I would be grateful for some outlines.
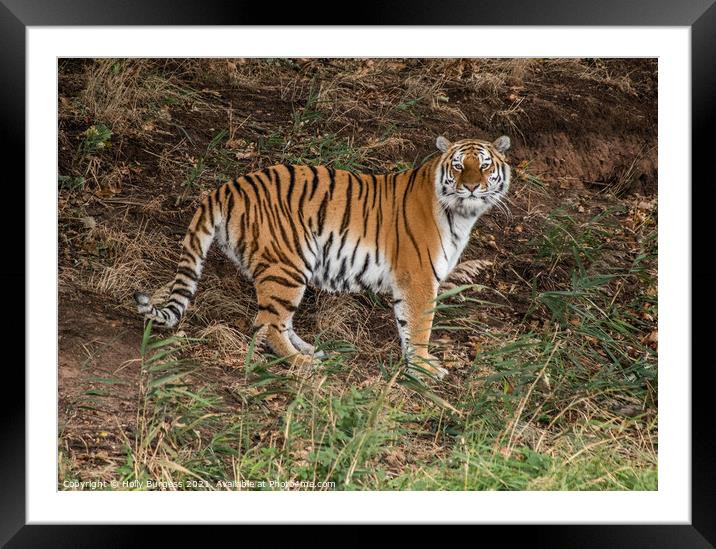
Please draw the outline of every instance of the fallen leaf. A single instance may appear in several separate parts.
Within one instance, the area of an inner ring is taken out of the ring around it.
[[[641,339],[641,343],[657,349],[658,343],[658,330],[654,330]]]

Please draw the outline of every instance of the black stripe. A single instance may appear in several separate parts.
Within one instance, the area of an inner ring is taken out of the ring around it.
[[[288,311],[291,312],[296,311],[297,307],[291,303],[291,302],[276,296],[272,296],[272,300],[280,305]]]
[[[363,219],[364,223],[363,228],[363,235],[364,239],[367,235],[368,223],[369,214],[370,210],[367,208],[365,203],[362,204],[363,208]]]
[[[419,248],[416,240],[409,226],[407,218],[407,196],[410,189],[411,189],[418,171],[414,171],[411,176],[403,196],[403,203],[402,208],[404,227],[413,244],[415,249],[417,252],[420,264],[422,265],[422,255]]]
[[[270,244],[274,252],[279,258],[283,264],[291,267],[298,272],[301,270],[295,265],[293,263],[278,247],[277,243],[275,241],[271,241]]]
[[[251,226],[252,233],[252,237],[250,240],[250,248],[248,252],[248,256],[246,262],[250,269],[254,255],[258,252],[259,246],[258,242],[259,238],[259,225],[255,221]]]
[[[243,250],[245,246],[244,237],[247,231],[248,221],[247,219],[250,213],[246,210],[240,214],[238,225],[238,231],[235,235],[236,248],[239,250]],[[227,240],[227,244],[231,246],[230,240]],[[243,255],[239,252],[238,256],[240,257]]]
[[[378,179],[375,175],[371,174],[370,177],[372,178],[373,186],[373,196],[371,208],[372,209],[374,210],[376,205],[376,200],[378,193],[379,188]],[[383,177],[385,176],[380,176]]]
[[[388,183],[392,183],[393,200],[394,206],[397,212],[397,186],[398,188],[397,181],[398,175],[394,174],[389,174],[385,181]],[[401,176],[404,174],[400,174]]]
[[[271,234],[272,243],[278,241],[278,238],[276,233],[275,230],[273,221],[270,218],[266,224],[265,224],[268,228],[268,229]],[[256,231],[257,233],[255,237],[256,240],[258,240],[258,231]]]
[[[325,170],[326,169],[329,179],[329,195],[332,200],[333,196],[336,180],[335,176],[335,172],[336,171],[331,168],[326,167]]]
[[[434,218],[431,218],[433,222],[436,232],[438,235],[440,242],[440,244],[445,260],[448,261],[448,259],[446,251],[444,246],[442,237],[441,232]]]
[[[280,218],[280,211],[286,216],[290,216],[290,206],[284,198],[281,189],[283,181],[283,177],[281,173],[276,172],[273,167],[269,167],[266,171],[270,174],[269,181],[274,184],[276,197],[273,201],[276,206],[276,216]]]
[[[298,208],[298,212],[300,216],[303,213],[304,203],[306,196],[308,185],[307,187],[307,182],[304,181],[303,186],[303,187],[299,201]]]
[[[317,232],[319,236],[323,234],[324,226],[326,217],[326,213],[328,197],[328,193],[325,193],[318,212],[317,227]]]
[[[204,224],[204,218],[206,214],[206,206],[203,200],[199,205],[199,209],[201,212],[196,224],[195,229],[202,229]]]
[[[286,245],[290,250],[291,248],[291,243],[286,232],[284,228],[284,223],[281,223],[278,219],[278,215],[277,217],[276,224],[277,224],[282,236],[282,243]]]
[[[266,249],[262,250],[261,257],[266,260],[270,263],[274,263],[276,262],[278,258],[269,250],[265,248]]]
[[[362,177],[351,174],[351,177],[355,177],[358,183],[359,187],[359,191],[358,200],[361,201],[363,197],[364,189],[365,186]]]
[[[192,246],[196,246],[196,250],[192,248],[192,250],[199,258],[199,260],[203,260],[204,258],[202,251],[201,244],[198,238],[195,233],[191,235],[190,239],[190,243]]]
[[[352,181],[349,176],[346,194],[346,206],[344,212],[343,219],[341,225],[340,232],[342,233],[347,230],[350,219],[351,213],[352,187]]]
[[[447,217],[453,242],[454,245],[455,243],[455,239],[459,241],[459,237],[456,234],[454,230],[454,221],[452,213],[448,210],[445,211]]]
[[[428,256],[431,266],[433,273],[435,278],[438,283],[440,282],[440,279],[436,271],[435,267],[433,263],[429,249],[428,250]]]
[[[370,264],[370,254],[366,254],[363,266],[360,272],[357,277],[357,279],[363,283],[362,280],[363,275],[366,273]]]
[[[287,193],[287,202],[289,210],[291,210],[291,201],[292,195],[294,191],[295,181],[295,174],[294,169],[292,165],[286,166],[289,173],[289,181]]]
[[[207,235],[208,236],[212,236],[212,234],[211,230],[203,225],[200,228],[199,226],[199,231]]]
[[[225,239],[228,245],[230,245],[229,230],[229,225],[233,212],[235,204],[234,192],[233,188],[234,182],[233,179],[226,187],[228,190],[228,200],[225,199],[227,210],[226,218],[224,222],[225,234]]]
[[[184,288],[177,288],[175,287],[172,292],[172,294],[176,294],[184,297],[190,300],[193,296],[193,292],[190,291]]]
[[[274,282],[286,287],[297,288],[303,285],[291,281],[286,278],[280,276],[274,275],[268,275],[261,279],[262,280],[257,280],[257,283]]]
[[[164,308],[164,309],[168,309],[172,311],[175,315],[177,319],[180,319],[182,315],[181,311],[172,303],[168,303]],[[167,321],[169,319],[168,315],[167,317]]]
[[[361,242],[361,238],[358,238],[358,239],[354,247],[353,251],[351,255],[351,266],[354,264],[356,256],[357,250]]]
[[[210,222],[210,229],[212,229],[212,233],[215,226],[214,219],[214,215],[213,211],[214,207],[214,192],[213,192],[208,195],[208,208],[207,208],[209,216]]]
[[[317,170],[314,166],[309,166],[310,170],[311,171],[313,176],[311,180],[311,192],[309,197],[309,201],[311,201],[312,200],[317,189],[318,185],[319,178]]]
[[[293,242],[295,249],[305,266],[310,269],[311,265],[308,261],[305,255],[302,247],[300,241],[297,228],[294,221],[292,217],[287,218],[292,233]]]
[[[333,232],[329,233],[329,237],[323,247],[323,253],[322,251],[324,265],[326,262],[329,259],[328,254],[332,245],[334,236]]]
[[[377,211],[374,207],[373,210],[376,215],[376,224],[375,251],[375,259],[376,265],[379,264],[379,238],[382,222],[382,192],[380,186],[376,185],[377,189],[378,199],[378,204]]]
[[[291,262],[287,256],[286,256],[276,240],[271,240],[270,243],[271,249],[281,261],[282,263],[286,263],[291,264]]]
[[[341,238],[341,243],[338,249],[336,254],[336,258],[340,258],[341,257],[341,253],[344,247],[348,234],[346,231]]]
[[[268,192],[260,179],[256,179],[252,174],[247,174],[249,175],[244,176],[244,179],[249,182],[252,189],[255,193],[257,198],[256,210],[261,223],[263,224],[264,220],[263,207],[266,201],[264,198],[268,196]]]
[[[340,268],[338,273],[336,276],[336,280],[339,281],[344,279],[346,268],[346,258],[342,258]]]
[[[261,311],[267,311],[277,316],[280,316],[278,312],[274,306],[270,304],[268,305],[258,305],[258,310]]]
[[[190,246],[184,246],[181,253],[179,262],[180,266],[182,262],[187,262],[191,264],[191,268],[193,268],[197,261],[196,254],[192,250]]]
[[[399,254],[400,248],[400,239],[399,224],[398,205],[396,195],[396,191],[397,185],[394,176],[393,178],[392,184],[393,190],[393,216],[395,220],[395,224],[394,257],[394,261],[396,260]]]
[[[287,268],[283,265],[279,266],[282,271],[285,274],[300,285],[304,285],[307,284],[308,280],[304,274],[299,271],[292,271]]]
[[[180,265],[177,269],[177,273],[181,274],[188,277],[189,278],[195,282],[199,281],[198,280],[198,276],[195,271],[193,271],[187,267],[181,266]]]
[[[269,268],[269,264],[267,263],[260,262],[258,263],[257,263],[253,270],[252,274],[253,274],[254,278],[258,278],[263,272]]]
[[[187,288],[191,288],[191,284],[182,278],[178,278],[181,276],[185,276],[183,275],[177,274],[177,276],[176,276],[173,284],[175,288],[176,287],[179,286]]]

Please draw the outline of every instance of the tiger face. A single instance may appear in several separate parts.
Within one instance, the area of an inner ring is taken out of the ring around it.
[[[445,209],[466,217],[476,217],[488,210],[491,206],[499,204],[508,190],[510,179],[510,169],[503,154],[510,148],[510,138],[503,135],[493,142],[477,140],[463,140],[453,143],[441,136],[436,141],[437,148],[443,153],[440,162],[436,177],[436,193],[440,204]]]

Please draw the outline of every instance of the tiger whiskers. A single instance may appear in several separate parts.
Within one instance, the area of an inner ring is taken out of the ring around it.
[[[505,216],[508,221],[512,219],[513,217],[508,205],[504,202],[501,196],[497,195],[493,196],[487,197],[487,201],[492,205]]]

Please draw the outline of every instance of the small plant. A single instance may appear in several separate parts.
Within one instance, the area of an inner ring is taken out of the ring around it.
[[[585,272],[588,267],[599,257],[610,235],[610,223],[607,218],[611,212],[608,210],[582,223],[573,215],[562,209],[558,209],[547,218],[542,235],[532,241],[531,245],[536,247],[537,258],[547,264],[551,273],[559,265],[564,265],[568,268],[575,267],[581,272]]]
[[[81,176],[68,176],[58,175],[58,188],[61,190],[72,191],[83,190],[85,183],[85,178]]]
[[[547,192],[548,188],[546,184],[542,179],[542,178],[532,172],[530,168],[530,161],[526,160],[521,162],[513,168],[514,176],[520,181],[527,183],[533,189],[543,196],[549,196]]]
[[[314,80],[310,84],[308,97],[305,104],[302,108],[294,110],[292,115],[293,121],[293,133],[297,134],[304,130],[308,127],[318,122],[323,118],[323,114],[320,109],[321,102],[320,97],[320,87],[316,85]]]
[[[109,148],[111,144],[112,131],[102,123],[91,126],[81,134],[82,139],[80,147],[80,153],[83,155],[90,155]]]
[[[232,171],[233,163],[227,157],[228,155],[226,149],[220,147],[227,137],[227,130],[221,130],[214,135],[203,153],[197,160],[193,161],[185,178],[182,183],[183,191],[176,199],[176,205],[183,203],[190,191],[197,189],[202,178],[210,167],[216,167],[222,170],[220,174],[215,174],[219,179],[224,180],[229,178],[225,172]]]
[[[192,165],[186,178],[182,184],[184,188],[196,188],[201,177],[205,170],[204,162],[204,158],[202,156]]]

